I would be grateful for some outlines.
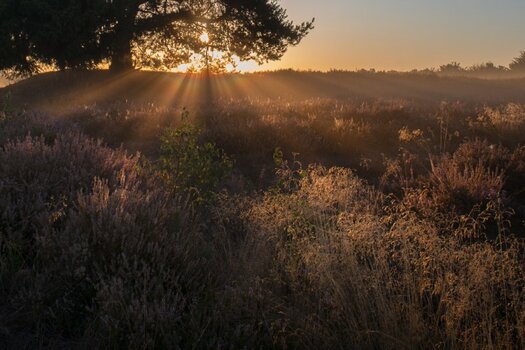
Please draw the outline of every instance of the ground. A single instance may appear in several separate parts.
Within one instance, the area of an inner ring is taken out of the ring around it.
[[[525,209],[525,81],[440,77],[432,74],[283,72],[217,76],[136,72],[118,75],[98,71],[43,74],[0,90],[0,344],[7,348],[408,348],[520,348],[525,346],[525,264],[523,235]]]

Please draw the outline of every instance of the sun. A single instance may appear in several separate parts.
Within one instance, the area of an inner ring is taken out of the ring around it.
[[[210,42],[209,34],[205,32],[200,35],[199,39],[202,43],[207,44]]]
[[[203,32],[198,38],[201,43],[206,45],[207,49],[206,53],[195,53],[190,57],[190,61],[180,65],[172,70],[174,72],[200,72],[206,70],[202,63],[204,55],[209,55],[209,60],[222,60],[224,53],[213,49],[208,51],[208,45],[211,41],[210,35],[206,32]],[[259,66],[254,60],[243,61],[236,55],[234,55],[230,57],[231,61],[224,66],[224,72],[231,73],[247,73],[257,71]]]

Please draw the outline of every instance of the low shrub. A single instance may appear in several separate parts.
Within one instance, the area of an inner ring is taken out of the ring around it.
[[[96,141],[75,133],[65,133],[49,144],[41,137],[28,137],[24,140],[8,142],[0,151],[0,276],[1,286],[0,327],[3,331],[0,342],[8,346],[41,347],[71,346],[80,343],[113,348],[163,348],[181,347],[197,344],[198,335],[206,321],[206,303],[212,292],[212,251],[206,249],[207,243],[201,235],[196,217],[185,196],[166,189],[158,175],[140,169],[140,156],[129,156],[122,150],[113,150]]]
[[[307,348],[396,348],[484,348],[513,349],[525,347],[525,274],[523,238],[514,238],[523,226],[520,208],[524,203],[525,152],[519,141],[523,138],[501,119],[497,130],[477,117],[484,113],[520,113],[520,107],[496,107],[492,112],[458,103],[429,107],[403,102],[340,102],[317,100],[298,103],[275,102],[227,103],[199,129],[184,120],[166,129],[172,112],[155,108],[129,112],[121,105],[98,109],[91,107],[71,122],[30,112],[0,120],[0,348]],[[241,162],[236,173],[252,172],[245,162],[253,163],[261,185],[257,191],[246,192],[247,185],[224,191],[223,183],[234,167],[222,147]],[[128,154],[123,148],[112,148],[77,131],[84,128],[112,139],[111,144],[124,143],[131,150],[139,143],[162,144],[159,158]],[[148,110],[156,114],[146,131]],[[165,130],[160,142],[156,139],[159,130]],[[314,165],[316,159],[330,166]]]
[[[331,348],[482,348],[489,347],[510,349],[525,344],[523,323],[525,274],[521,260],[522,244],[517,240],[503,237],[497,242],[466,243],[456,235],[440,235],[440,228],[431,220],[418,218],[414,213],[379,195],[346,169],[311,168],[294,193],[268,193],[252,201],[252,205],[241,214],[248,232],[244,253],[237,262],[243,267],[237,280],[225,295],[236,301],[228,316],[241,323],[238,327],[252,347]]]
[[[170,128],[166,129],[161,137],[161,154],[159,162],[162,174],[168,185],[176,191],[185,191],[191,194],[195,201],[200,202],[208,200],[218,188],[219,184],[231,173],[233,166],[232,162],[222,149],[218,148],[215,144],[208,142],[202,142],[200,139],[200,130],[196,127],[190,124],[184,124],[177,128]]]

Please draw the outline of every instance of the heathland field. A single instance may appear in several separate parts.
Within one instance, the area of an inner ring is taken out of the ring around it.
[[[46,74],[0,89],[0,343],[9,348],[92,348],[171,349],[175,348],[422,349],[517,349],[525,347],[525,79],[490,80],[406,73],[284,72],[218,76],[141,73],[72,72]]]

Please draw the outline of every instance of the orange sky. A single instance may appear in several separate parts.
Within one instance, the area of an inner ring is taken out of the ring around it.
[[[466,66],[489,61],[506,66],[525,48],[525,0],[326,0],[321,2],[317,0],[280,0],[281,5],[286,8],[291,19],[298,21],[316,18],[316,29],[297,47],[291,48],[281,61],[267,64],[257,69],[277,69],[286,68],[328,70],[333,68],[350,70],[375,68],[381,70],[407,70],[434,67],[453,61],[458,61]],[[246,68],[256,68],[253,64]]]
[[[525,47],[525,0],[317,0],[279,0],[280,4],[287,10],[290,18],[298,23],[315,17],[315,28],[299,46],[290,48],[282,60],[258,66],[253,62],[245,62],[238,65],[238,70],[244,71],[284,69],[317,70],[343,69],[348,70],[367,69],[408,71],[414,69],[435,68],[452,61],[460,62],[464,66],[488,62],[507,66]],[[5,83],[0,76],[0,87]]]

